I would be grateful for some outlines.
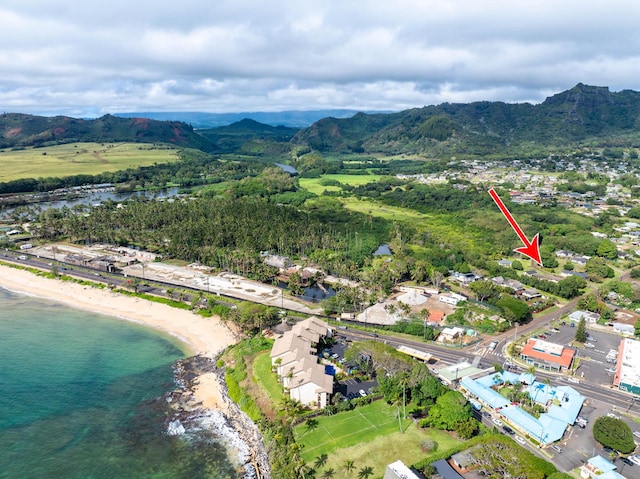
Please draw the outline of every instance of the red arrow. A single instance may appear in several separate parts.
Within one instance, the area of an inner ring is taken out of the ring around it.
[[[539,235],[537,232],[530,243],[521,228],[511,214],[500,198],[497,194],[494,189],[490,189],[489,193],[509,223],[525,246],[524,247],[516,248],[514,251],[521,253],[535,261],[542,267],[542,263],[539,250]]]

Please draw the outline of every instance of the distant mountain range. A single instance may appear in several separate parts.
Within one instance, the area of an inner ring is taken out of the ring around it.
[[[36,146],[75,141],[112,141],[163,142],[210,152],[237,152],[253,155],[285,154],[295,146],[304,146],[317,152],[348,153],[420,154],[436,158],[457,155],[483,156],[517,154],[582,145],[640,147],[640,93],[630,90],[611,93],[608,88],[579,84],[571,89],[550,97],[540,104],[511,104],[485,101],[462,104],[447,103],[391,113],[359,113],[349,110],[240,114],[183,113],[180,122],[170,113],[135,113],[133,117],[106,115],[93,121],[60,116],[44,117],[14,113],[0,114],[0,148]],[[220,127],[195,129],[194,125],[210,123],[216,119],[225,122],[238,118],[235,122]],[[283,125],[294,121],[313,122],[310,126],[299,128]]]
[[[323,118],[329,117],[340,118],[347,118],[356,114],[359,110],[337,109],[327,110],[292,111],[270,112],[249,112],[227,113],[185,112],[138,112],[118,113],[113,115],[118,117],[129,118],[142,117],[157,120],[181,121],[189,124],[198,129],[206,129],[229,125],[244,119],[249,119],[272,126],[284,126],[298,128],[304,128]],[[367,113],[375,113],[378,111],[371,111]]]
[[[640,144],[640,93],[630,90],[613,93],[607,88],[579,84],[571,89],[549,97],[539,105],[481,101],[465,104],[444,104],[412,109],[390,114],[358,114],[348,119],[325,118],[302,130],[292,139],[294,143],[307,145],[316,150],[333,152],[426,153],[435,156],[457,154],[487,155],[522,148],[545,148],[588,143],[594,145]]]

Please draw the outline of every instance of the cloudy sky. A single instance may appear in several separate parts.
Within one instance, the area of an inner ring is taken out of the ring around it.
[[[220,112],[302,110],[340,108],[364,110],[396,110],[446,102],[489,100],[539,102],[578,83],[610,87],[613,92],[625,89],[640,90],[640,1],[564,0],[208,0],[110,0],[106,3],[88,0],[1,0],[0,5],[0,111],[89,117],[109,113],[140,111],[197,111]]]

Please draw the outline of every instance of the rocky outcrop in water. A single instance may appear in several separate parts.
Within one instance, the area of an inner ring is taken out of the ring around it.
[[[177,361],[174,366],[174,378],[178,388],[167,395],[166,399],[175,411],[174,416],[167,419],[167,434],[203,437],[211,433],[225,444],[231,456],[236,458],[243,470],[243,479],[271,479],[268,455],[259,429],[239,407],[228,396],[223,371],[216,366],[216,359],[198,355]],[[194,389],[200,376],[207,373],[214,373],[225,405],[219,410],[210,410],[202,407],[195,397]]]

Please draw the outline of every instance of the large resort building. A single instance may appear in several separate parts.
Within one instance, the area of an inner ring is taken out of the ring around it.
[[[520,354],[521,359],[537,368],[559,372],[567,371],[571,368],[575,355],[575,350],[553,343],[537,339],[530,339],[523,348]]]
[[[327,324],[314,316],[296,324],[292,329],[275,340],[270,356],[275,370],[290,398],[299,402],[304,405],[323,408],[328,404],[333,390],[333,376],[326,374],[324,365],[318,363],[315,345],[324,337],[331,336],[331,330]]]

